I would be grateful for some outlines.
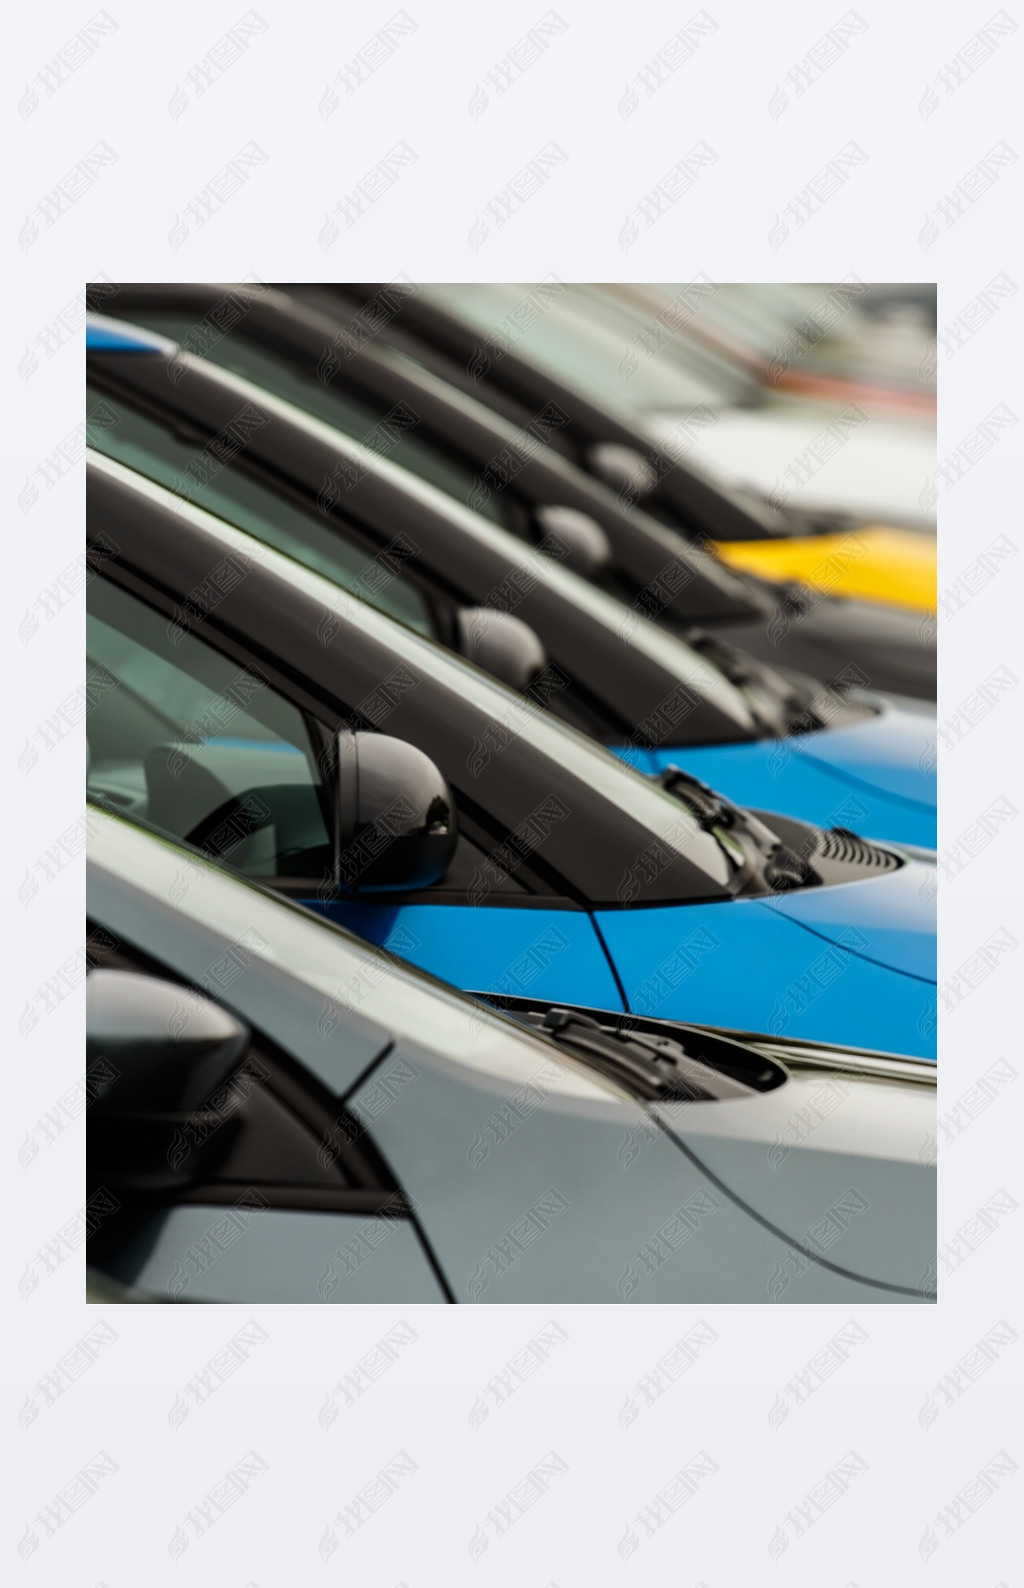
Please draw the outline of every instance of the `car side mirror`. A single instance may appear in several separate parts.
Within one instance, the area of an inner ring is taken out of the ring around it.
[[[454,797],[439,769],[421,750],[405,741],[382,734],[344,730],[337,737],[337,823],[335,881],[338,887],[353,892],[412,891],[429,887],[445,875],[459,839]]]
[[[251,1039],[248,1029],[218,1004],[188,989],[148,975],[98,968],[88,976],[86,984],[86,1054],[92,1100],[89,1129],[90,1178],[144,1192],[159,1192],[201,1178],[229,1143],[231,1131],[193,1130],[203,1147],[177,1157],[172,1149],[184,1126],[205,1118],[205,1107],[245,1058]]]
[[[534,514],[535,524],[544,541],[551,544],[550,554],[578,574],[591,579],[605,572],[614,561],[611,543],[605,531],[597,521],[587,513],[570,507],[553,505],[539,507]]]
[[[461,608],[456,615],[456,634],[457,648],[462,655],[501,682],[518,691],[526,690],[547,664],[547,656],[543,644],[532,628],[514,615],[487,607]]]
[[[598,443],[587,452],[587,463],[590,470],[608,486],[619,493],[628,493],[631,501],[636,502],[648,496],[657,484],[658,476],[650,460],[633,447],[616,443]]]

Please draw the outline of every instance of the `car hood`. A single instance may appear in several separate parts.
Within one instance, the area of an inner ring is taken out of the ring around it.
[[[753,1100],[734,1100],[712,1107],[670,1102],[656,1105],[655,1112],[694,1160],[733,1196],[790,1237],[794,1248],[763,1279],[765,1301],[801,1302],[811,1257],[879,1283],[917,1291],[922,1301],[932,1293],[936,1213],[934,1158],[935,1071],[920,1065],[921,1076],[896,1085],[859,1076],[855,1069],[794,1074],[786,1086]],[[862,1330],[849,1343],[865,1338]],[[891,1301],[909,1299],[892,1293]]]
[[[882,525],[869,525],[835,533],[781,534],[776,538],[715,543],[714,550],[726,563],[772,581],[796,580],[830,594],[892,603],[898,607],[928,613],[934,612],[936,604],[936,537],[931,533]]]
[[[917,859],[906,861],[899,869],[861,880],[824,887],[809,888],[756,901],[759,908],[775,912],[821,938],[844,947],[857,956],[928,983],[936,980],[936,945],[934,895],[935,867]]]
[[[932,425],[873,416],[866,423],[840,404],[805,405],[795,403],[753,410],[723,409],[715,411],[715,423],[701,427],[689,459],[726,485],[754,490],[769,497],[778,496],[794,507],[851,513],[932,528],[935,522],[933,481],[936,467],[935,433]],[[686,415],[659,412],[647,415],[648,426],[655,441],[677,433]]]
[[[934,867],[909,858],[898,870],[855,882],[722,903],[600,910],[593,917],[621,984],[628,1011],[656,1019],[673,1019],[767,1033],[774,1037],[844,1045],[934,1061],[936,1028]]]
[[[935,727],[934,710],[903,709],[873,696],[877,714],[853,724],[786,738],[734,745],[664,746],[651,750],[619,745],[615,752],[646,774],[655,776],[674,763],[742,806],[793,817],[823,828],[843,826],[867,838],[934,848],[936,840]]]
[[[935,750],[935,718],[923,713],[885,704],[871,717],[850,725],[819,731],[785,741],[786,750],[842,775],[848,781],[861,784],[930,811],[936,810]]]

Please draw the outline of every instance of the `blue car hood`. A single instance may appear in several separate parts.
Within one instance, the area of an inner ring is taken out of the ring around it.
[[[885,704],[872,718],[845,727],[826,729],[784,742],[793,752],[865,786],[934,811],[936,807],[935,752],[935,723],[931,717]]]
[[[935,894],[935,868],[919,861],[908,861],[898,870],[872,878],[829,887],[813,888],[756,901],[759,908],[776,912],[829,942],[839,944],[858,956],[901,973],[933,983],[936,979]]]
[[[782,895],[717,903],[598,911],[594,918],[621,982],[628,1010],[635,1013],[935,1059],[935,982],[934,867],[909,859],[899,870],[862,881]]]
[[[934,715],[904,710],[875,698],[878,714],[853,725],[788,738],[705,746],[617,747],[616,754],[652,776],[674,763],[739,804],[791,816],[820,827],[843,826],[869,838],[933,849],[936,843]]]

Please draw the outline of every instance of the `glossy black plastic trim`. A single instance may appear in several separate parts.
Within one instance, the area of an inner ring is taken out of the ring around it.
[[[653,797],[639,776],[609,762],[604,751],[562,737],[563,730],[525,716],[510,736],[501,719],[517,712],[516,697],[491,685],[482,693],[469,683],[480,676],[453,657],[439,670],[434,646],[375,613],[373,624],[320,602],[301,579],[281,576],[270,560],[255,559],[217,603],[204,608],[194,598],[225,559],[225,544],[216,534],[147,494],[148,488],[88,460],[87,494],[92,566],[100,577],[110,579],[189,628],[259,676],[327,730],[376,727],[416,745],[438,766],[458,804],[478,811],[496,846],[542,814],[544,835],[527,856],[529,866],[569,899],[592,907],[617,904],[624,876],[660,838],[639,813]],[[639,879],[634,905],[730,898],[730,886],[716,880],[721,865],[702,844],[692,841],[664,852],[664,863]],[[390,679],[386,718],[378,724],[365,714]],[[621,801],[594,784],[598,756],[602,780],[623,780]],[[329,643],[323,640],[325,618],[330,620]]]

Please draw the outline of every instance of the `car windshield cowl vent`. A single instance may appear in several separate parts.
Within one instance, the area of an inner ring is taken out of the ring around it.
[[[601,1012],[562,1005],[553,1006],[503,996],[495,1000],[504,1011],[538,1031],[572,1056],[590,1065],[645,1101],[719,1101],[746,1098],[782,1085],[788,1077],[782,1066],[756,1051],[707,1029],[648,1019],[627,1013],[612,1018]]]
[[[788,851],[809,866],[821,885],[836,885],[897,870],[904,863],[902,857],[893,850],[865,839],[843,827],[821,828],[770,812],[759,811],[751,813],[778,835]]]
[[[860,838],[850,830],[842,827],[820,830],[818,854],[821,860],[844,863],[879,871],[889,871],[899,868],[900,861],[894,853]]]

